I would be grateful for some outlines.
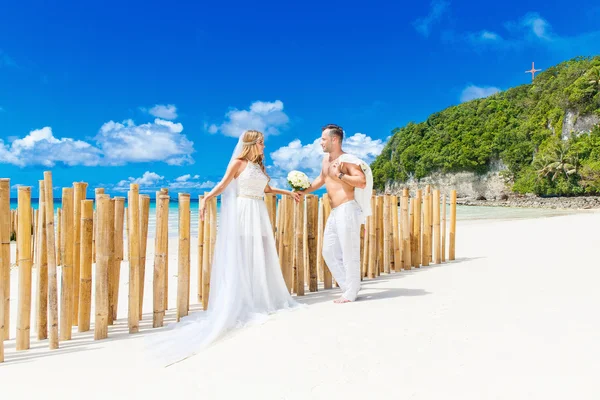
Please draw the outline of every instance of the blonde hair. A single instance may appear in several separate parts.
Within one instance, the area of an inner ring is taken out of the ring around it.
[[[241,160],[245,160],[250,162],[257,163],[261,168],[263,172],[270,179],[266,171],[264,164],[264,154],[258,148],[257,143],[260,141],[264,141],[264,134],[256,130],[248,130],[244,132],[242,139],[243,146],[240,154],[236,158]]]

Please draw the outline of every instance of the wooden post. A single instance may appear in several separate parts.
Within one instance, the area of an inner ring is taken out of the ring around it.
[[[281,234],[283,229],[282,224],[283,221],[282,216],[283,206],[284,202],[282,198],[277,201],[276,220],[276,232],[275,236],[276,246],[281,266],[281,254],[282,250],[281,245],[281,239],[282,235]]]
[[[423,233],[424,233],[422,228],[423,224],[422,208],[423,200],[422,192],[419,188],[417,191],[415,217],[414,221],[416,229],[415,235],[416,247],[416,267],[419,268],[423,263],[422,255],[423,243]]]
[[[115,279],[115,254],[114,250],[115,244],[115,202],[114,198],[111,198],[107,214],[108,214],[108,227],[109,231],[108,242],[108,252],[107,281],[108,293],[107,316],[107,321],[108,325],[113,325],[114,321],[113,316],[113,310],[111,306],[114,302],[115,292],[113,283]]]
[[[31,187],[27,186],[18,186],[18,223],[20,228],[17,240],[17,244],[21,258],[17,259],[17,263],[19,270],[18,312],[17,321],[16,350],[25,350],[30,348],[31,296],[32,264],[31,255],[31,214],[30,210],[31,206]]]
[[[294,270],[294,292],[299,296],[304,296],[304,249],[303,240],[305,212],[305,197],[301,196],[299,203],[295,203],[295,247],[294,249],[295,261],[293,266]]]
[[[306,195],[307,207],[307,237],[308,259],[309,285],[309,292],[316,292],[318,289],[317,260],[317,244],[318,234],[317,230],[318,226],[318,210],[319,200],[316,195]]]
[[[165,313],[164,294],[165,286],[164,281],[166,278],[166,244],[168,241],[168,229],[169,195],[159,195],[157,199],[156,208],[156,223],[155,246],[155,251],[153,275],[153,328],[162,327]],[[204,226],[208,227],[208,223]]]
[[[324,260],[322,255],[323,243],[324,224],[323,217],[323,203],[322,199],[318,199],[318,208],[317,237],[317,253],[316,257],[318,281],[324,281]]]
[[[37,310],[36,320],[37,340],[43,340],[48,338],[48,270],[46,242],[45,217],[45,194],[44,181],[39,179],[39,204],[38,215],[36,249],[37,285],[36,311]]]
[[[167,239],[166,249],[165,270],[165,278],[164,285],[165,283],[164,298],[164,305],[166,311],[170,307],[168,306],[169,302],[168,298],[169,288],[169,244]],[[169,195],[167,187],[160,190],[160,194]],[[209,259],[212,259],[212,253],[211,251]],[[167,237],[168,239],[168,231],[167,233]],[[167,227],[168,230],[168,224]]]
[[[10,179],[3,177],[0,181],[0,351],[3,357],[3,342],[9,339],[10,311],[10,240],[12,228],[11,219],[14,218],[10,208]]]
[[[276,233],[276,206],[277,198],[275,194],[270,193],[266,193],[265,196],[265,202],[269,215],[270,220],[274,236]]]
[[[400,243],[400,232],[398,200],[398,196],[392,196],[392,213],[392,230],[393,252],[393,266],[394,271],[398,272],[402,270],[402,253]]]
[[[94,219],[93,226],[94,226],[92,254],[93,258],[93,263],[97,262],[96,261],[96,253],[95,246],[96,246],[95,242],[97,234],[97,212],[95,212],[94,215]],[[103,194],[105,193],[104,188],[95,188],[95,193],[96,209],[97,207],[98,199],[98,195]]]
[[[293,288],[292,285],[293,280],[292,276],[294,272],[293,268],[294,262],[294,206],[293,199],[289,196],[282,197],[286,200],[284,222],[285,222],[283,243],[284,251],[284,262],[282,265],[284,280],[289,292],[291,293]]]
[[[198,239],[197,272],[197,301],[200,302],[202,301],[202,287],[203,283],[202,278],[203,251],[204,247],[204,220],[200,218],[200,205],[204,196],[199,194],[199,199],[198,206],[199,204],[198,221]]]
[[[124,241],[125,197],[114,197],[114,260],[112,268],[113,272],[112,279],[109,283],[113,288],[113,294],[112,303],[108,305],[111,313],[110,317],[113,321],[117,319],[118,315],[118,305],[121,269],[121,264],[124,257]]]
[[[361,261],[361,279],[368,277],[368,270],[369,248],[369,240],[370,234],[369,234],[371,222],[371,216],[366,217],[366,222],[361,228],[361,237],[363,237]]]
[[[73,225],[73,188],[62,188],[62,211],[61,254],[61,259],[62,263],[61,274],[61,298],[60,321],[60,336],[61,340],[71,340],[73,321],[73,314],[74,302],[73,296],[74,292],[73,275],[73,236],[74,232]]]
[[[211,200],[206,202],[206,207],[204,216],[203,235],[202,282],[202,301],[203,309],[207,311],[210,286],[210,265],[211,261],[210,256],[211,228],[210,230],[212,208],[210,204]],[[205,191],[205,197],[207,194]]]
[[[56,264],[61,266],[63,262],[62,256],[63,258],[62,251],[62,224],[62,208],[58,206],[57,211],[57,221],[56,244]]]
[[[177,294],[177,322],[183,317],[188,315],[189,305],[190,279],[190,195],[187,193],[178,193],[179,224],[179,235],[178,258],[178,271]]]
[[[442,231],[441,236],[442,234],[441,245],[441,261],[444,262],[446,261],[446,257],[445,253],[446,249],[446,197],[445,193],[442,197]]]
[[[401,219],[402,229],[401,233],[402,237],[402,248],[403,256],[402,261],[404,270],[411,270],[411,228],[409,217],[409,192],[408,188],[403,189],[403,193],[401,201],[401,212],[402,216]]]
[[[383,227],[384,217],[383,213],[384,209],[383,199],[385,197],[381,195],[376,197],[377,217],[377,225],[376,229],[378,246],[377,247],[377,265],[376,272],[378,276],[385,271],[384,266],[384,232]],[[388,255],[389,253],[389,246],[388,248]]]
[[[426,194],[423,199],[423,235],[422,233],[423,242],[422,243],[421,262],[423,266],[430,266],[430,256],[429,258],[431,235],[429,231],[430,224],[429,222],[431,218],[430,211],[431,209],[430,204],[431,198],[431,194]]]
[[[456,200],[457,196],[456,194],[456,190],[451,190],[450,211],[450,224],[449,247],[449,260],[455,260],[455,252],[456,230]]]
[[[80,246],[81,236],[80,232],[81,226],[80,222],[81,218],[81,202],[86,199],[87,183],[83,182],[74,182],[73,226],[73,289],[73,325],[78,326],[79,303],[80,289],[80,272],[81,268],[80,263]]]
[[[128,217],[130,226],[129,237],[129,280],[128,313],[128,321],[129,333],[137,333],[139,330],[139,322],[140,318],[139,307],[139,298],[140,292],[139,288],[140,278],[140,260],[139,256],[140,252],[139,205],[139,184],[131,183],[128,195],[128,207],[129,213]]]
[[[111,203],[110,196],[105,194],[99,194],[96,196],[97,204],[96,258],[95,281],[95,321],[94,340],[100,340],[108,337],[109,290],[108,286],[109,268],[109,237],[113,229],[110,223]]]
[[[329,217],[331,212],[331,206],[329,196],[325,193],[322,198],[323,204],[323,229],[325,228]],[[332,289],[332,275],[326,263],[327,262],[323,262],[324,286],[325,289]],[[322,248],[320,251],[322,257]]]
[[[218,198],[214,197],[209,204],[211,208],[211,212],[210,217],[211,218],[210,225],[210,237],[209,260],[209,274],[208,278],[210,281],[210,272],[212,269],[212,264],[214,256],[214,250],[216,242],[217,222],[217,199]]]
[[[148,230],[149,219],[150,197],[149,195],[139,195],[139,204],[140,210],[139,214],[140,220],[139,224],[140,230],[140,264],[139,262],[140,270],[139,275],[140,275],[139,298],[139,318],[142,319],[143,300],[144,296],[146,263]]]
[[[367,268],[368,278],[375,278],[377,275],[377,252],[378,254],[377,245],[377,228],[378,210],[376,204],[376,196],[372,195],[370,200],[371,202],[372,214],[369,218],[369,237],[368,266]]]
[[[432,201],[433,205],[433,229],[434,227],[433,236],[433,247],[435,251],[435,263],[440,265],[441,261],[441,246],[440,239],[441,241],[440,228],[440,197],[439,190],[435,189],[433,192],[433,197]]]
[[[58,300],[57,277],[56,250],[56,245],[54,223],[54,209],[53,194],[52,175],[51,171],[44,171],[45,205],[47,249],[48,275],[48,295],[49,319],[48,323],[49,327],[49,349],[59,349],[58,311]]]
[[[88,332],[90,329],[92,290],[92,254],[93,220],[94,210],[93,212],[94,200],[82,200],[80,226],[80,263],[81,267],[80,280],[80,290],[78,324],[78,332]]]
[[[382,195],[383,207],[383,216],[382,220],[383,228],[383,271],[388,274],[390,273],[390,266],[391,262],[390,257],[392,244],[390,241],[391,226],[390,225],[390,195]]]

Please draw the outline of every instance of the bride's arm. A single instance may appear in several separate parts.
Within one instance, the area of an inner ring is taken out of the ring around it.
[[[277,194],[284,195],[288,195],[292,197],[297,201],[299,201],[300,195],[298,192],[293,192],[291,191],[274,188],[271,187],[267,184],[264,191],[267,193]]]
[[[200,215],[203,221],[205,206],[207,201],[219,195],[226,189],[229,184],[234,178],[236,174],[239,170],[244,161],[236,159],[231,163],[222,179],[207,195],[202,198],[200,206]]]

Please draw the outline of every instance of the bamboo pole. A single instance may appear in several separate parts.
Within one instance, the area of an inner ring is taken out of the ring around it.
[[[59,349],[58,313],[58,300],[57,277],[56,250],[56,245],[54,223],[54,209],[53,194],[52,175],[51,171],[44,171],[45,208],[46,222],[47,253],[48,271],[48,297],[49,319],[48,323],[49,327],[49,349]]]
[[[400,243],[400,232],[398,200],[398,196],[392,196],[392,230],[393,252],[393,270],[397,272],[402,271],[402,253]]]
[[[37,277],[36,320],[37,340],[48,339],[48,270],[46,242],[45,217],[45,194],[44,181],[39,179],[39,204],[37,230],[37,242],[36,255]]]
[[[411,229],[409,217],[409,192],[407,188],[405,188],[402,195],[401,202],[401,212],[402,216],[401,219],[402,229],[401,233],[402,239],[402,252],[403,250],[402,266],[404,270],[411,270]]]
[[[139,201],[140,213],[139,211],[140,220],[139,224],[140,230],[140,270],[139,275],[140,275],[139,298],[139,318],[142,319],[142,314],[145,285],[145,273],[146,267],[147,247],[148,229],[149,219],[150,197],[149,195],[139,195]]]
[[[94,211],[93,213],[94,200],[82,200],[80,226],[80,263],[81,267],[80,280],[80,290],[78,324],[78,332],[88,332],[90,329],[92,290],[92,253],[93,221]]]
[[[390,195],[383,195],[382,197],[383,217],[382,221],[383,227],[383,269],[385,273],[389,274],[391,261],[390,257],[392,244],[390,241],[391,226],[390,225]]]
[[[440,197],[439,190],[435,189],[433,192],[433,197],[432,201],[433,205],[433,243],[434,241],[433,247],[435,251],[435,263],[440,265],[441,261],[441,246],[440,239],[441,241],[440,232]]]
[[[114,262],[112,267],[113,271],[112,279],[109,283],[113,288],[113,298],[111,303],[109,306],[111,315],[110,317],[113,321],[117,319],[118,315],[118,306],[120,282],[121,266],[124,256],[124,230],[125,208],[124,206],[125,202],[125,197],[114,197]]]
[[[282,264],[284,280],[289,292],[291,293],[293,288],[292,284],[293,280],[292,278],[294,272],[293,268],[294,260],[294,206],[293,199],[287,195],[283,197],[286,203],[285,208],[284,222],[285,222],[283,243],[284,251],[284,263]]]
[[[445,253],[446,249],[446,197],[445,193],[442,197],[442,231],[441,236],[442,234],[441,243],[441,261],[444,262],[446,261],[446,257]]]
[[[187,193],[178,193],[179,229],[178,265],[177,300],[177,323],[183,317],[188,315],[189,305],[190,281],[190,195]]]
[[[114,304],[115,294],[115,288],[113,283],[116,279],[115,274],[115,204],[115,199],[111,197],[107,212],[108,216],[108,228],[109,232],[108,241],[108,255],[107,278],[108,295],[107,312],[107,325],[113,325],[114,321],[113,316],[113,309],[110,305]]]
[[[384,238],[383,231],[383,196],[379,195],[380,196],[376,196],[377,218],[377,222],[376,231],[377,237],[376,266],[376,276],[380,276],[384,272],[383,259],[383,245],[384,247],[383,238]]]
[[[97,224],[98,226],[97,217],[97,210],[94,214],[94,218],[93,225],[94,226],[92,254],[93,258],[93,263],[97,262],[96,261],[96,252],[95,248],[96,246],[95,242],[97,234]],[[95,192],[96,208],[97,208],[98,199],[98,195],[102,194],[106,193],[105,192],[104,188],[95,188]]]
[[[450,209],[450,224],[449,247],[449,260],[455,260],[455,252],[456,230],[456,190],[451,190]]]
[[[309,291],[314,292],[318,291],[317,257],[318,221],[318,212],[319,200],[316,195],[306,195],[307,207],[307,222],[306,226],[307,234],[308,263],[309,281]]]
[[[153,328],[162,327],[165,313],[164,294],[165,286],[164,281],[166,278],[166,244],[168,241],[168,224],[169,202],[170,199],[168,195],[159,195],[157,199],[156,208],[156,221],[155,250],[153,276]],[[205,229],[208,229],[208,224],[205,224]],[[208,257],[206,252],[203,257]]]
[[[32,208],[31,211],[32,225],[32,230],[31,251],[31,260],[37,268],[37,264],[35,264],[35,259],[36,261],[35,255],[36,249],[35,249],[37,241],[36,237],[37,235],[37,220],[38,212]]]
[[[128,313],[128,321],[129,333],[137,333],[139,330],[139,322],[140,318],[139,309],[140,258],[139,257],[140,250],[139,208],[139,184],[131,183],[128,195],[128,207],[129,213],[128,217],[130,226],[129,237],[129,280]]]
[[[204,196],[199,194],[199,198],[198,227],[198,239],[197,272],[197,301],[200,303],[202,300],[202,288],[203,284],[202,277],[203,252],[204,248],[204,221],[200,215],[200,205]]]
[[[423,223],[422,208],[423,201],[422,190],[417,190],[416,208],[415,212],[414,221],[416,229],[415,235],[416,247],[416,267],[419,269],[423,262],[422,255],[423,241],[423,231],[422,227]]]
[[[110,210],[113,206],[111,203],[110,196],[106,194],[98,194],[96,197],[97,203],[96,258],[95,281],[95,319],[94,340],[101,340],[108,337],[108,331],[109,293],[108,283],[109,273],[109,237],[113,229],[110,225]]]
[[[62,265],[63,261],[62,248],[62,232],[63,228],[62,215],[62,208],[58,206],[57,211],[57,221],[56,244],[56,262],[57,266]]]
[[[164,295],[164,305],[166,311],[169,307],[168,292],[169,294],[169,244],[167,239],[166,251],[165,268],[165,280],[164,282],[165,286]],[[160,194],[169,195],[168,188],[161,188]],[[209,258],[212,259],[212,246],[211,249],[211,253]],[[168,231],[167,236],[168,238]],[[167,227],[168,230],[168,224]]]
[[[304,296],[304,243],[303,239],[305,214],[305,197],[301,196],[300,200],[295,205],[295,243],[294,254],[295,260],[293,268],[294,268],[294,292],[299,296]]]
[[[429,238],[428,247],[426,252],[428,260],[428,266],[432,261],[432,254],[433,242],[432,238],[433,234],[433,217],[432,196],[431,198],[432,192],[431,185],[426,185],[426,193],[429,197],[427,204],[429,208],[428,209],[428,223],[425,227],[425,229],[428,234]]]
[[[21,258],[17,259],[17,263],[19,270],[18,312],[17,319],[16,350],[25,350],[30,348],[31,296],[32,266],[31,253],[31,233],[30,229],[31,223],[31,187],[27,186],[18,186],[18,223],[20,227],[17,239],[17,244]]]
[[[422,245],[421,262],[423,266],[430,266],[430,258],[429,254],[430,250],[431,234],[429,230],[431,217],[430,212],[431,209],[430,204],[431,198],[431,194],[426,194],[423,199],[423,232],[422,236],[423,240]]]
[[[265,196],[265,202],[269,215],[270,220],[274,236],[276,233],[276,206],[277,198],[275,194],[270,193],[266,193]]]
[[[372,215],[369,217],[369,236],[368,269],[368,278],[375,278],[377,275],[376,268],[377,270],[377,227],[378,211],[376,205],[376,196],[372,195],[370,200],[371,202]]]
[[[210,206],[210,200],[208,200],[205,205],[206,209],[204,214],[203,235],[202,281],[202,301],[203,309],[207,311],[210,286],[210,261],[211,263],[210,254],[211,230],[210,228],[212,208]],[[205,191],[205,197],[207,194]]]
[[[363,240],[362,246],[361,265],[361,279],[368,277],[368,270],[369,248],[370,227],[371,223],[371,216],[366,217],[366,223],[361,227]]]
[[[324,224],[323,217],[323,203],[322,199],[318,199],[318,203],[319,211],[318,209],[317,236],[317,253],[316,257],[317,267],[318,281],[324,281],[324,260],[322,255],[323,243]]]
[[[80,272],[81,268],[80,261],[80,248],[81,236],[80,232],[81,226],[80,222],[81,218],[81,202],[86,199],[87,182],[75,182],[74,185],[73,223],[73,302],[73,325],[78,326],[79,303],[80,289]]]
[[[325,193],[322,198],[323,206],[323,229],[326,225],[331,212],[331,206],[329,196]],[[325,261],[323,261],[324,289],[332,289],[332,275],[330,270]],[[320,252],[322,256],[322,248]]]
[[[415,224],[415,217],[417,209],[417,198],[415,197],[410,199],[410,211],[409,224],[411,231],[410,238],[411,260],[411,267],[417,267],[417,253],[418,255],[417,246],[418,230]]]
[[[60,321],[60,336],[61,340],[71,340],[73,320],[73,310],[74,306],[73,297],[74,292],[73,275],[73,205],[73,188],[62,188],[62,218],[61,245],[61,259],[62,263],[61,274],[61,298]]]
[[[276,247],[280,261],[280,266],[281,264],[281,249],[280,245],[281,241],[282,223],[282,208],[284,203],[280,198],[278,201],[277,199],[276,218],[276,232],[275,237]]]
[[[0,181],[0,348],[3,353],[3,342],[9,339],[10,311],[10,239],[12,231],[11,219],[14,218],[13,214],[10,209],[10,179],[3,177]]]

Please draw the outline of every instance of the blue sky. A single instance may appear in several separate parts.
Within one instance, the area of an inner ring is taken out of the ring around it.
[[[432,113],[467,100],[530,82],[531,61],[541,70],[575,56],[600,54],[600,6],[594,1],[551,3],[512,1],[491,3],[438,1],[407,4],[374,1],[353,5],[349,2],[225,2],[167,2],[145,1],[65,2],[27,1],[0,4],[0,177],[11,177],[11,184],[33,186],[35,195],[44,170],[52,170],[56,189],[84,180],[92,187],[105,187],[109,193],[123,195],[131,181],[140,183],[142,191],[153,192],[159,187],[170,187],[172,192],[202,193],[221,178],[236,141],[235,136],[249,127],[267,132],[267,163],[275,183],[281,186],[289,169],[301,169],[314,178],[322,155],[316,141],[322,125],[336,123],[344,127],[347,137],[346,149],[372,162],[393,130],[411,121],[420,122]]]

